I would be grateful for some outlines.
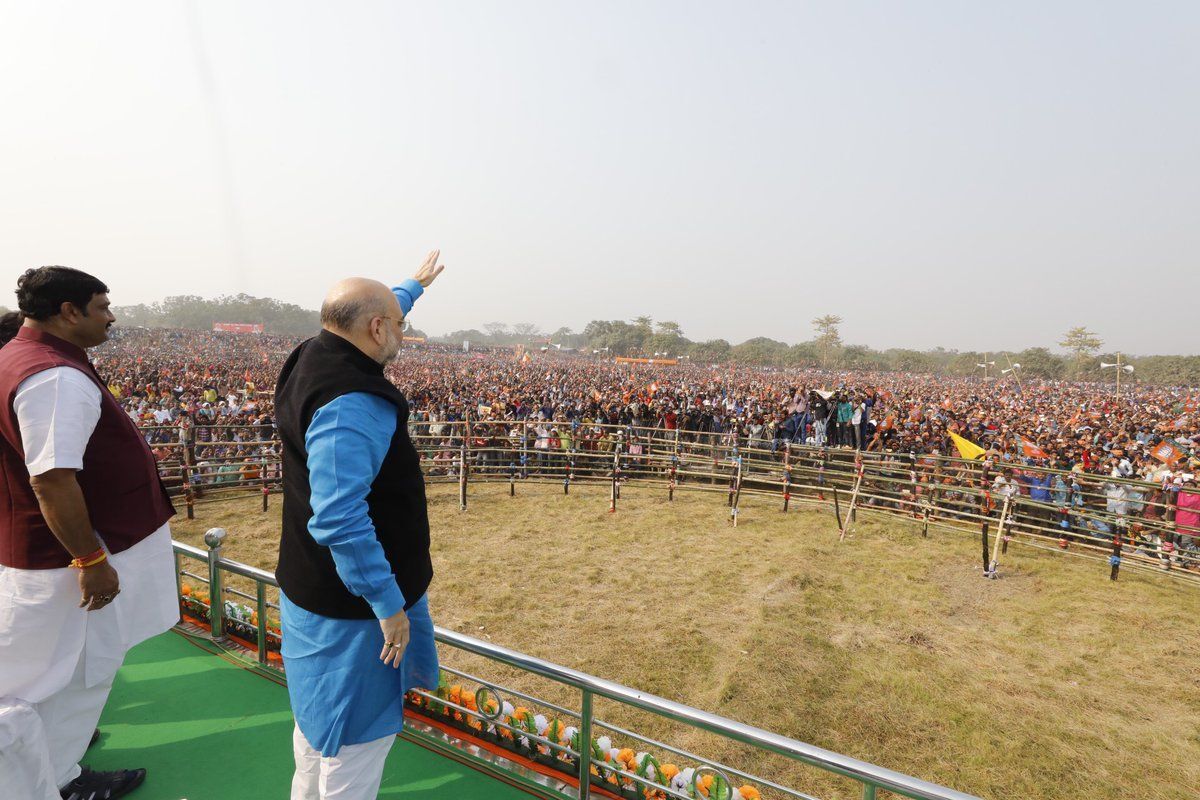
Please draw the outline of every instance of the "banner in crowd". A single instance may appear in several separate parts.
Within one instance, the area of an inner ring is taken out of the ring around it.
[[[264,324],[235,323],[223,323],[217,322],[213,324],[213,332],[227,332],[241,334],[260,334],[264,332]]]
[[[1169,440],[1162,442],[1154,448],[1151,455],[1168,465],[1172,466],[1177,462],[1183,458],[1184,453]]]
[[[666,365],[678,365],[678,359],[664,359],[624,357],[619,356],[614,359],[616,363],[630,363],[643,364]]]

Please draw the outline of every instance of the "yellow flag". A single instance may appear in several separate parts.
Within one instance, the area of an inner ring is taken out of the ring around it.
[[[986,450],[978,445],[952,432],[948,432],[954,444],[963,458],[972,460],[980,458],[985,455]]]

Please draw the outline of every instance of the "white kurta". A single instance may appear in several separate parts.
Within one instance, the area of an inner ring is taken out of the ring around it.
[[[129,648],[172,627],[180,618],[169,527],[166,523],[148,537],[122,553],[110,555],[110,562],[120,578],[121,592],[104,608],[90,612],[80,607],[79,572],[73,568],[29,570],[0,566],[0,721],[9,720],[11,725],[0,724],[0,752],[20,757],[21,764],[0,763],[0,778],[20,784],[23,774],[43,774],[46,755],[58,785],[79,773],[74,763],[83,750],[63,762],[63,749],[78,748],[74,741],[92,732],[55,730],[60,708],[71,704],[70,694],[78,694],[81,704],[97,704],[95,686],[101,708],[108,687]],[[81,372],[68,366],[39,372],[21,383],[14,400],[30,475],[37,475],[56,468],[81,469],[84,452],[100,414],[100,389]],[[29,714],[55,708],[45,726],[28,725]]]

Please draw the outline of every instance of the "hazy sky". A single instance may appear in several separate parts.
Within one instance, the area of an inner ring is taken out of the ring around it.
[[[1115,350],[1200,353],[1196,322],[1200,285],[1200,5],[1196,2],[606,2],[57,2],[0,0],[0,304],[11,305],[15,278],[25,267],[53,263],[82,267],[108,282],[117,305],[184,293],[268,295],[315,308],[331,281],[355,273],[395,282],[411,274],[427,250],[441,246],[447,271],[411,314],[414,325],[435,334],[495,320],[535,322],[546,329],[643,314],[678,321],[690,338],[807,340],[815,315],[839,313],[846,341],[880,347],[1018,348],[1055,342],[1069,325],[1087,324]]]

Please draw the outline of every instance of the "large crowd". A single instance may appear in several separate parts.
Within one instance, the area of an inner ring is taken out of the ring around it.
[[[621,364],[584,355],[528,354],[509,349],[464,352],[423,344],[404,349],[387,371],[409,400],[411,429],[436,445],[429,450],[429,472],[450,470],[452,424],[469,418],[478,444],[509,442],[526,435],[535,465],[560,450],[607,444],[613,426],[628,430],[627,449],[637,451],[639,431],[674,434],[686,441],[734,441],[749,449],[778,452],[785,443],[914,455],[958,455],[950,432],[980,446],[997,465],[996,479],[1033,498],[1057,503],[1056,489],[1024,467],[1047,467],[1064,473],[1145,481],[1167,491],[1194,493],[1200,460],[1200,391],[1190,388],[1127,384],[1118,397],[1112,384],[1006,379],[955,378],[912,374],[769,369],[742,366]],[[200,485],[272,476],[258,472],[275,454],[272,386],[281,364],[298,339],[163,329],[116,330],[110,342],[93,351],[97,367],[115,395],[165,459],[175,443],[187,442]],[[1138,499],[1116,483],[1115,508],[1123,511]],[[1197,528],[1191,511],[1182,510],[1182,530]]]

